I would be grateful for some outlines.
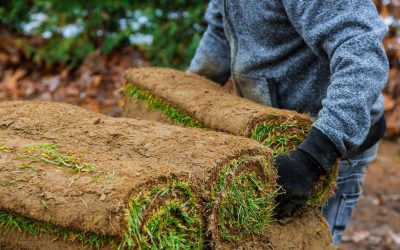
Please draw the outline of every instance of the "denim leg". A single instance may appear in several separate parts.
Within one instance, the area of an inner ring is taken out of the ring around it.
[[[333,238],[333,242],[335,245],[339,245],[345,229],[350,220],[353,210],[363,190],[364,180],[368,164],[372,162],[376,157],[378,149],[378,143],[355,157],[339,161],[339,175],[337,179],[337,187],[335,191],[335,195],[329,199],[326,205],[321,209],[328,222]]]

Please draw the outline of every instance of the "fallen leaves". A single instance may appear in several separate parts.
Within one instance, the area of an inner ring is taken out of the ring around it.
[[[17,100],[19,96],[18,87],[18,82],[24,75],[25,77],[26,71],[23,69],[18,69],[14,71],[10,70],[6,70],[3,79],[0,84],[1,85],[3,85],[8,94],[12,100]]]
[[[395,233],[390,227],[386,226],[382,226],[370,231],[366,231],[366,230],[354,232],[351,236],[347,236],[343,237],[342,242],[353,242],[358,244],[363,242],[365,244],[371,246],[381,246],[381,247],[385,246],[388,248],[381,248],[384,249],[391,249],[390,246],[396,247],[394,246],[400,247],[400,233]],[[398,249],[397,247],[393,249]]]
[[[114,53],[107,55],[102,54],[100,49],[93,54],[85,59],[81,66],[75,70],[71,70],[59,64],[53,68],[49,69],[43,65],[34,63],[24,57],[23,50],[17,43],[18,38],[13,34],[4,30],[0,30],[2,36],[0,39],[0,101],[21,99],[30,100],[35,99],[64,102],[80,106],[112,116],[119,116],[121,113],[121,107],[123,96],[118,90],[122,88],[124,83],[123,73],[125,69],[130,67],[149,66],[150,64],[144,60],[142,54],[132,47],[123,49]]]

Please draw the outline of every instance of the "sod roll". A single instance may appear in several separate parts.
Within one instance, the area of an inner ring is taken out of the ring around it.
[[[125,78],[127,82],[124,89],[126,100],[123,115],[127,117],[134,117],[182,125],[188,127],[206,128],[219,131],[223,131],[231,134],[251,138],[260,142],[272,150],[274,156],[293,150],[305,139],[312,124],[312,119],[308,116],[292,111],[273,108],[256,103],[250,100],[231,95],[214,82],[195,74],[188,74],[176,70],[164,68],[134,68],[126,71]],[[333,192],[337,175],[338,168],[336,167],[328,174],[320,179],[308,202],[309,205],[317,207],[324,203]]]
[[[220,250],[241,250],[246,249],[263,250],[267,249],[284,250],[290,249],[309,250],[333,250],[337,248],[332,243],[332,239],[327,222],[321,213],[318,209],[308,209],[303,213],[295,216],[285,221],[276,222],[272,223],[269,229],[262,234],[255,237],[249,237],[237,244],[233,244],[230,242],[223,242],[216,246],[215,249]]]
[[[210,244],[209,239],[234,242],[265,231],[272,220],[273,201],[276,194],[275,174],[270,151],[256,142],[248,139],[215,132],[132,119],[106,117],[71,105],[47,102],[19,102],[0,102],[0,245],[14,242],[18,248],[18,234],[23,233],[24,237],[34,237],[38,243],[32,242],[32,247],[39,246],[51,239],[58,239],[57,244],[75,242],[80,245],[102,248],[126,247],[148,249],[200,249]],[[14,240],[6,235],[15,235]]]

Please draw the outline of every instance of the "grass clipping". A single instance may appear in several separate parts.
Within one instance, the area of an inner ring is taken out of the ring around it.
[[[221,130],[232,134],[245,136],[258,141],[272,150],[274,157],[294,149],[306,138],[312,122],[311,118],[291,111],[281,110],[263,106],[241,98],[226,93],[220,87],[208,80],[199,76],[186,74],[175,70],[158,68],[129,69],[124,77],[128,80],[123,91],[128,101],[143,103],[148,112],[158,111],[173,124],[204,129]],[[336,178],[338,174],[338,165],[326,175],[321,177],[307,203],[311,206],[318,207],[324,204],[333,193],[336,183]]]
[[[18,233],[29,236],[34,246],[41,249],[45,246],[39,244],[45,235],[63,246],[75,243],[83,247],[122,249],[126,248],[153,249],[202,249],[209,244],[222,240],[231,242],[243,239],[266,230],[273,220],[273,207],[276,194],[276,174],[273,167],[271,152],[254,141],[222,133],[185,128],[139,120],[107,117],[67,104],[43,102],[11,102],[0,104],[0,127],[8,127],[0,130],[0,194],[12,194],[0,196],[0,227],[2,232],[11,232],[0,236],[0,243],[22,248]],[[42,141],[44,133],[52,141]],[[37,134],[26,134],[36,129],[41,131]],[[96,131],[96,135],[84,131]]]

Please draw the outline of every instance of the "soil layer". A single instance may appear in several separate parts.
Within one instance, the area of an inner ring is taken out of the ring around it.
[[[139,198],[156,186],[171,183],[175,180],[183,180],[190,184],[199,203],[212,204],[210,192],[222,168],[238,160],[242,161],[238,168],[241,172],[257,173],[265,187],[273,191],[275,175],[271,161],[271,152],[254,141],[217,132],[186,128],[140,120],[107,117],[71,105],[46,102],[8,102],[0,104],[0,192],[0,211],[32,220],[80,232],[92,232],[100,235],[113,236],[123,239],[126,235],[128,216],[132,199]],[[202,207],[200,213],[204,215],[210,210]]]

